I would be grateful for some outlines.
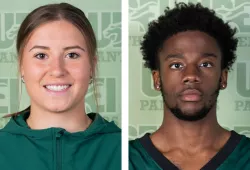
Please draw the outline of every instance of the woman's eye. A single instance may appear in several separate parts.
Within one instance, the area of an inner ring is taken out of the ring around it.
[[[71,53],[67,54],[67,57],[73,59],[75,59],[79,57],[80,56],[76,53]]]
[[[210,62],[206,62],[204,63],[203,63],[199,66],[202,67],[212,67],[212,64]]]
[[[183,65],[179,63],[173,63],[175,64],[171,64],[170,67],[172,69],[178,69],[183,68]]]
[[[43,53],[39,53],[35,55],[35,57],[41,60],[45,59],[46,57],[47,56]]]

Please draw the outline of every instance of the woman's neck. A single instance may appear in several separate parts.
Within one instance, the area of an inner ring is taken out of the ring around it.
[[[43,109],[35,105],[31,105],[30,112],[30,114],[26,121],[28,125],[31,129],[45,129],[53,127],[66,129],[65,130],[72,133],[86,130],[91,123],[92,121],[86,114],[84,105],[80,108],[69,109],[69,110],[58,112],[53,112],[49,110]]]

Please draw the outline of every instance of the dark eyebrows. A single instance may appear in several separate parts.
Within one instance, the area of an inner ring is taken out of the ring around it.
[[[169,54],[165,57],[165,61],[166,60],[173,58],[183,58],[185,57],[181,54]]]
[[[176,53],[178,54],[169,54],[165,57],[163,58],[166,60],[170,59],[174,59],[179,58],[180,59],[184,58],[184,55],[179,53],[180,54]],[[214,58],[218,58],[218,56],[216,54],[212,53],[202,53],[200,54],[202,58],[213,57]]]
[[[202,53],[202,57],[211,57],[218,58],[218,56],[216,54],[212,53]]]
[[[62,48],[65,50],[75,49],[79,49],[85,52],[86,50],[83,48],[77,45],[73,46],[70,46]],[[32,47],[29,51],[30,51],[37,48],[40,49],[49,50],[50,48],[46,46],[45,46],[36,45]]]

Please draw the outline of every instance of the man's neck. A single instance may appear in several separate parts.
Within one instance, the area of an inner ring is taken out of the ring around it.
[[[151,135],[152,142],[155,144],[158,149],[162,150],[162,152],[166,152],[173,148],[177,148],[189,152],[199,152],[206,148],[222,147],[230,137],[230,133],[224,129],[218,124],[216,116],[216,110],[217,109],[213,108],[204,119],[197,121],[184,121],[177,118],[170,112],[165,112],[163,122],[161,126],[155,133]]]

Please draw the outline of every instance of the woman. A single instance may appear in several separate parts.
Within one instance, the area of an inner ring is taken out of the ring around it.
[[[22,82],[26,85],[27,92],[30,97],[30,106],[25,110],[13,115],[10,121],[0,132],[0,163],[1,169],[8,170],[24,169],[27,170],[50,170],[54,169],[61,170],[74,170],[81,169],[96,170],[105,169],[114,170],[121,169],[121,140],[120,129],[112,122],[108,122],[96,113],[85,114],[84,96],[86,95],[89,84],[93,83],[95,88],[96,48],[96,40],[91,26],[88,20],[80,9],[66,3],[61,3],[42,6],[31,12],[25,19],[21,25],[17,37],[17,45],[19,66]]]

